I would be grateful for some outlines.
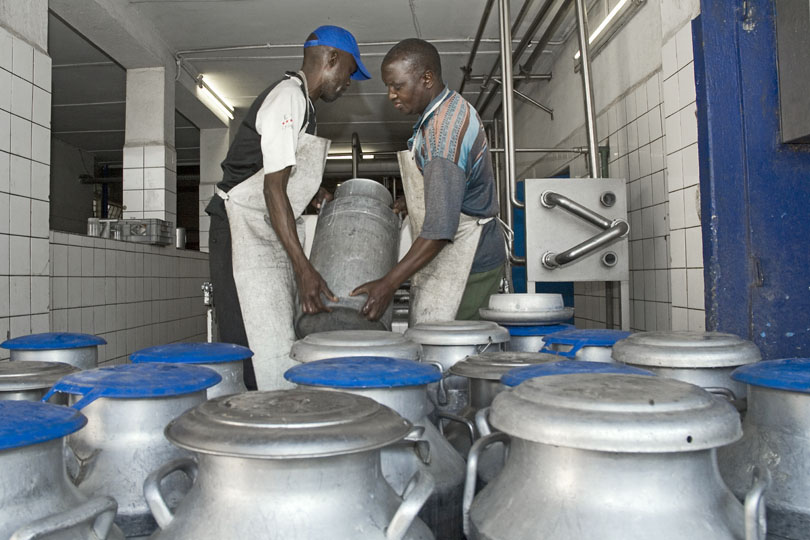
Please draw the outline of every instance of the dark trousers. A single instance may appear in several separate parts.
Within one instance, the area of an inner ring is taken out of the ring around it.
[[[219,333],[220,342],[237,344],[247,347],[248,343],[237,292],[233,277],[231,237],[228,219],[215,214],[211,218],[209,237],[209,258],[210,276],[213,287],[214,305]],[[247,360],[244,366],[244,381],[248,389],[253,390],[257,389],[252,362]]]

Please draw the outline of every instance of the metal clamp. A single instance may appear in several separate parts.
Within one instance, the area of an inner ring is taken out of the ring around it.
[[[72,528],[80,524],[92,521],[92,529],[95,536],[100,540],[107,539],[113,525],[118,506],[117,502],[110,496],[100,496],[87,501],[76,507],[60,513],[37,520],[18,529],[12,534],[9,540],[35,540],[49,536],[56,532]]]
[[[472,421],[464,417],[444,411],[437,411],[436,415],[440,420],[438,426],[440,432],[444,437],[444,428],[441,419],[445,419],[451,421],[463,424],[467,429],[471,444],[475,441],[475,427]]]
[[[390,522],[385,532],[386,540],[402,540],[405,536],[413,521],[425,503],[432,494],[435,488],[435,480],[431,474],[423,470],[418,470],[411,478],[402,496],[403,500]]]
[[[771,479],[770,471],[766,468],[754,467],[752,487],[746,495],[744,503],[745,533],[745,540],[765,540],[767,533],[766,510],[765,499],[764,495],[770,483]]]
[[[193,483],[196,479],[198,471],[198,465],[194,459],[190,458],[181,458],[170,461],[149,474],[144,482],[143,489],[144,497],[151,512],[161,530],[170,524],[174,517],[160,490],[160,484],[166,477],[175,472],[180,471],[187,475]]]
[[[508,444],[510,439],[508,435],[502,432],[495,432],[476,441],[472,446],[468,454],[462,506],[463,520],[463,531],[467,538],[471,538],[471,524],[470,511],[475,494],[478,471],[478,464],[481,453],[487,448],[492,445],[499,442]]]
[[[584,257],[626,236],[629,232],[629,225],[625,219],[617,219],[611,220],[560,194],[552,191],[544,191],[540,197],[540,202],[543,207],[551,209],[558,207],[591,224],[603,229],[600,233],[561,253],[546,251],[541,257],[541,262],[547,269],[554,269]]]

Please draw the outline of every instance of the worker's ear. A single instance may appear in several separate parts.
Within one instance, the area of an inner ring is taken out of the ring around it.
[[[435,77],[433,71],[429,69],[424,72],[422,77],[423,83],[426,88],[430,89],[434,86],[435,82]]]
[[[337,64],[339,60],[339,54],[337,50],[332,48],[328,54],[328,58],[327,65],[330,68],[334,68]]]

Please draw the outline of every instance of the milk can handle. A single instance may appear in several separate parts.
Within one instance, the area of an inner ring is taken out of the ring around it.
[[[186,457],[173,460],[165,464],[156,470],[149,474],[144,482],[143,489],[144,497],[155,520],[161,529],[165,528],[172,520],[174,516],[172,512],[169,508],[160,490],[160,485],[163,479],[174,472],[180,471],[187,475],[193,482],[196,478],[198,470],[198,464],[191,458]]]
[[[765,499],[764,495],[770,483],[771,478],[770,471],[766,468],[755,467],[753,471],[753,485],[746,495],[744,503],[745,529],[745,540],[766,540],[767,526],[765,508]]]
[[[462,506],[463,520],[463,530],[467,538],[471,538],[470,510],[475,495],[478,470],[478,463],[481,452],[496,442],[501,442],[508,445],[509,440],[509,436],[502,432],[495,432],[481,438],[473,444],[468,454]]]
[[[467,429],[471,444],[475,441],[475,427],[472,421],[464,417],[444,411],[437,411],[436,414],[437,418],[444,419],[463,424]],[[444,435],[444,429],[441,421],[438,422],[439,429],[441,434]]]
[[[437,362],[425,362],[426,364],[431,365],[437,368],[441,374],[441,378],[438,382],[438,386],[436,399],[437,401],[436,405],[441,406],[447,405],[448,403],[445,381],[444,367],[441,363]]]
[[[723,387],[705,387],[704,390],[716,395],[726,398],[729,402],[734,403],[737,401],[737,397],[735,393],[731,389]]]
[[[12,534],[9,540],[34,540],[49,536],[56,532],[68,529],[80,524],[93,521],[93,533],[101,540],[106,540],[113,525],[118,506],[117,502],[110,496],[100,496],[89,500],[76,507],[60,513],[37,520],[20,528]]]
[[[426,471],[420,469],[411,478],[403,494],[403,500],[390,522],[385,532],[386,540],[402,540],[419,512],[425,503],[432,494],[435,488],[435,481],[432,475]]]
[[[490,410],[490,407],[485,407],[478,410],[475,415],[475,424],[478,431],[480,437],[485,437],[491,434],[492,430],[488,418]]]

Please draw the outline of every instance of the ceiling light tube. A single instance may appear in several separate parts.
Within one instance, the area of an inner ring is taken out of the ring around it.
[[[208,84],[204,79],[203,75],[201,74],[196,78],[197,85],[203,92],[207,94],[226,116],[230,119],[234,119],[234,109],[213,89]]]
[[[631,5],[639,6],[647,0],[619,0],[619,1],[603,20],[591,34],[588,41],[589,44],[593,44],[596,39],[603,33],[607,34],[606,30],[617,17]],[[579,60],[582,53],[578,50],[574,56],[574,60]]]

